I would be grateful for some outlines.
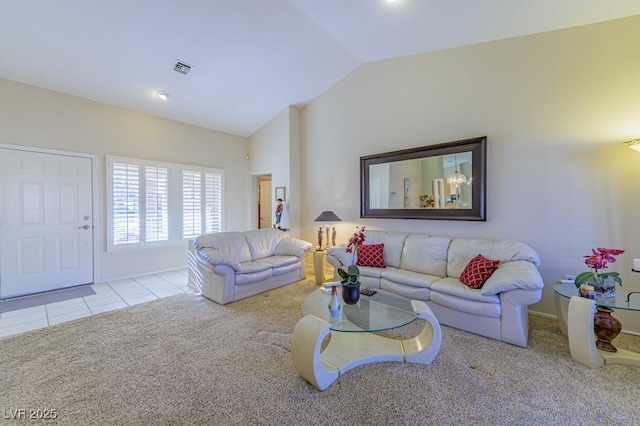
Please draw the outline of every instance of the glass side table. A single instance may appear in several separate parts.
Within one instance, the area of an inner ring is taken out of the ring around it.
[[[640,354],[623,349],[618,348],[616,352],[608,352],[598,349],[595,344],[594,321],[595,305],[609,308],[633,311],[640,311],[640,292],[625,292],[617,288],[615,298],[607,299],[589,299],[578,296],[577,289],[574,284],[559,283],[554,285],[556,311],[561,331],[568,336],[572,359],[591,368],[599,368],[606,364],[626,364],[640,366]]]

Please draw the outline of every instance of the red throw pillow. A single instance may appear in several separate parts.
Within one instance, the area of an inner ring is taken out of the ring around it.
[[[461,282],[471,288],[480,290],[486,281],[498,267],[500,260],[490,260],[479,254],[470,261],[464,269],[460,277]]]
[[[367,266],[384,268],[386,267],[384,259],[384,244],[376,244],[364,245],[362,244],[357,246],[357,253],[358,259],[356,263],[357,266]]]

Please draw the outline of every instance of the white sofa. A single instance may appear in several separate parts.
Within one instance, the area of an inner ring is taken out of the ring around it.
[[[527,347],[528,335],[528,311],[527,306],[540,301],[544,284],[538,270],[539,258],[534,250],[522,242],[442,237],[396,232],[367,230],[365,244],[384,244],[384,258],[387,268],[359,267],[361,273],[360,282],[363,287],[381,288],[409,298],[425,301],[430,307],[440,323],[470,332],[523,347]],[[459,278],[468,262],[478,254],[493,260],[501,260],[498,268],[487,280],[481,289],[473,289],[463,284]],[[336,268],[343,268],[353,262],[353,255],[345,252],[345,244],[327,249],[327,261]],[[336,270],[334,277],[339,280]]]
[[[310,249],[311,243],[293,238],[281,230],[271,228],[242,232],[227,232],[202,235],[189,241],[188,251],[189,255],[189,285],[206,297],[220,304],[225,304],[241,299],[306,278],[303,256]]]

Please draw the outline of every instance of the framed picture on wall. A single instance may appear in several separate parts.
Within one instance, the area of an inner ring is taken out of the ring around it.
[[[275,198],[276,200],[281,199],[284,203],[286,200],[286,187],[276,187],[275,190]]]

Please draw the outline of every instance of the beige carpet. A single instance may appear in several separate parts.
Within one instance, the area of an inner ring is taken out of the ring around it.
[[[300,315],[301,300],[317,286],[308,280],[222,307],[199,296],[184,294],[0,340],[0,423],[19,424],[6,418],[13,409],[55,409],[59,418],[39,424],[90,425],[165,424],[258,425],[445,425],[452,424],[515,425],[640,425],[640,367],[610,365],[594,371],[570,360],[567,341],[552,320],[531,316],[530,347],[523,349],[443,326],[443,345],[432,366],[392,363],[367,365],[348,372],[324,392],[317,391],[296,375],[290,359],[290,335]],[[621,335],[616,341],[619,347],[640,351],[640,338]]]

